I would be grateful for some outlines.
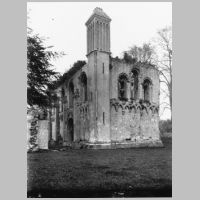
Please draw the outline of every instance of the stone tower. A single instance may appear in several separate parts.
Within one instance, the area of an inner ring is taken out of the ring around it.
[[[109,16],[100,8],[95,8],[92,14],[86,23],[87,31],[87,47],[88,69],[88,89],[90,93],[90,142],[110,142],[110,97],[109,84],[110,76],[109,72],[110,56],[110,24],[111,20]]]

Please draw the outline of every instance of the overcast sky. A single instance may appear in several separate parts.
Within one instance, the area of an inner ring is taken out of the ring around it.
[[[28,18],[28,26],[33,29],[33,33],[37,33],[41,36],[48,37],[45,44],[54,46],[54,50],[59,51],[63,51],[67,54],[55,62],[54,62],[56,70],[62,73],[69,69],[72,64],[78,60],[86,60],[86,28],[85,23],[92,13],[95,7],[101,7],[108,16],[112,19],[111,24],[111,48],[112,56],[121,56],[122,52],[129,49],[130,46],[135,45],[139,45],[150,40],[155,37],[158,30],[172,24],[172,3],[168,2],[55,2],[31,2],[27,3]],[[170,113],[165,112],[164,118],[168,117]]]

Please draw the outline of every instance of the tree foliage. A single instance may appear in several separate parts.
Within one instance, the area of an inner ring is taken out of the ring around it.
[[[128,54],[125,56],[128,57],[130,60],[130,57],[136,62],[148,63],[152,63],[153,57],[155,53],[154,51],[154,47],[149,43],[145,43],[141,46],[139,46],[133,45],[132,48],[131,46],[129,50],[124,53]]]
[[[59,73],[52,69],[51,59],[54,59],[59,57],[62,53],[55,52],[51,51],[52,46],[48,47],[47,48],[44,44],[44,40],[42,39],[37,35],[32,35],[31,31],[29,31],[27,37],[27,102],[29,106],[37,105],[40,107],[45,107],[49,105],[49,100],[48,102],[49,97],[48,88],[52,83],[52,81],[57,79],[59,77]]]
[[[86,64],[86,61],[82,60],[79,60],[75,62],[72,67],[61,76],[60,77],[59,79],[55,81],[51,88],[53,89],[54,88],[62,84],[71,77],[78,71]]]
[[[138,60],[136,59],[126,52],[124,52],[123,56],[123,60],[127,63],[134,63]]]
[[[159,127],[161,134],[168,133],[172,132],[172,121],[168,119],[169,120],[161,120],[159,123]]]

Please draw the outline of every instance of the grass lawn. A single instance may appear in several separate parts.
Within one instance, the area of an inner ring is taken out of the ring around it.
[[[30,197],[107,197],[170,197],[172,194],[172,149],[171,138],[167,138],[163,140],[165,147],[163,148],[141,148],[106,150],[94,150],[90,149],[68,150],[64,152],[52,151],[40,153],[28,153],[27,156],[28,161],[27,172],[28,173],[27,178],[27,196]]]

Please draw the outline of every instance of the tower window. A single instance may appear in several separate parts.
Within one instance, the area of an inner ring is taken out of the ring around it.
[[[103,75],[104,73],[104,62],[102,67],[103,71]]]
[[[103,124],[105,124],[105,113],[103,111]]]

